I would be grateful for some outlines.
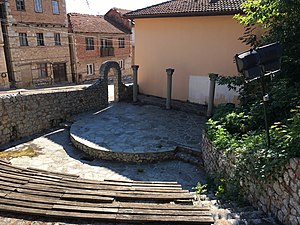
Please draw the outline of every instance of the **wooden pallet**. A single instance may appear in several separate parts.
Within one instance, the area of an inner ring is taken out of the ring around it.
[[[78,176],[52,172],[30,168],[26,169],[13,166],[4,161],[0,161],[0,211],[57,218],[70,219],[77,219],[99,221],[133,223],[158,223],[166,224],[170,223],[181,224],[213,224],[213,218],[208,208],[196,207],[192,205],[187,205],[175,204],[179,202],[191,202],[193,198],[192,194],[185,190],[176,182],[157,182],[123,181],[108,180],[100,181],[82,179]]]

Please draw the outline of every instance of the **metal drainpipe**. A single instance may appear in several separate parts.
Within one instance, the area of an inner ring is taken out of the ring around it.
[[[12,59],[11,55],[9,38],[8,31],[7,26],[8,28],[7,10],[6,11],[8,1],[4,1],[2,7],[3,5],[2,10],[3,20],[1,24],[2,26],[3,37],[5,48],[4,46],[7,69],[8,74],[9,82],[11,82],[11,86],[12,88],[16,88],[16,82],[13,69],[12,63]]]

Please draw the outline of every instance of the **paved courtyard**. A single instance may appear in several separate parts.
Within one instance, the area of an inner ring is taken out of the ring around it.
[[[181,146],[200,151],[200,145],[203,126],[204,122],[204,118],[197,115],[179,111],[162,109],[156,106],[146,105],[135,105],[124,103],[118,103],[112,105],[108,108],[100,112],[81,115],[76,118],[77,121],[71,126],[71,134],[81,139],[80,141],[87,145],[92,144],[104,151],[138,153],[161,152],[173,150],[178,146]]]
[[[192,190],[200,180],[202,184],[206,183],[205,172],[197,167],[181,161],[175,160],[152,163],[124,163],[99,160],[91,158],[81,151],[77,150],[72,144],[69,137],[70,133],[68,128],[54,129],[43,134],[37,136],[29,141],[11,143],[11,147],[6,150],[17,150],[32,149],[38,154],[33,157],[24,156],[10,159],[9,160],[13,165],[26,168],[31,167],[56,172],[68,173],[78,175],[83,178],[102,180],[106,179],[123,180],[152,181],[176,181],[182,185],[183,189]],[[153,139],[166,146],[174,144],[179,145],[189,145],[190,148],[200,148],[200,143],[201,129],[204,123],[204,118],[198,117],[194,115],[173,111],[168,111],[151,106],[135,106],[125,107],[125,105],[119,104],[114,112],[105,111],[101,116],[101,112],[87,113],[75,117],[75,124],[79,124],[83,125],[88,122],[93,127],[98,129],[98,126],[94,119],[98,117],[107,122],[111,121],[111,124],[103,122],[99,128],[105,131],[106,135],[113,134],[109,143],[129,143],[132,145],[139,144],[147,150],[147,145],[153,147],[157,146],[156,144],[152,145],[150,140]],[[201,203],[211,206],[213,214],[217,224],[248,224],[247,219],[244,219],[243,215],[249,215],[249,220],[257,222],[250,224],[276,224],[276,222],[266,223],[261,222],[273,218],[267,218],[259,211],[247,207],[244,209],[237,209],[233,213],[232,208],[226,209],[220,208],[216,200],[210,201],[207,199]],[[58,222],[44,218],[0,213],[0,225],[24,224],[29,225],[45,225],[88,224],[111,225],[108,223],[88,223],[85,221],[64,221]],[[125,129],[129,128],[134,128],[127,124],[140,124],[140,129],[129,131]],[[124,138],[120,139],[118,135],[122,136],[122,133]],[[137,114],[141,121],[137,120]],[[136,141],[138,136],[140,141]],[[161,128],[158,132],[157,128]],[[86,138],[90,138],[89,134]],[[217,219],[221,219],[219,223]],[[130,140],[130,133],[132,137]]]
[[[199,181],[205,182],[204,172],[195,166],[176,160],[153,163],[142,164],[134,163],[122,163],[92,159],[83,152],[75,148],[70,141],[68,129],[57,129],[32,140],[15,146],[8,150],[20,150],[28,148],[34,149],[38,154],[34,157],[25,156],[11,159],[11,163],[16,166],[27,167],[32,167],[56,172],[60,172],[80,175],[82,178],[104,180],[104,179],[129,180],[154,181],[176,181],[183,185],[183,188],[191,190]],[[82,133],[89,139],[101,141],[107,143],[108,147],[117,148],[121,146],[127,146],[128,148],[139,149],[140,146],[146,150],[150,147],[158,147],[178,145],[189,145],[194,148],[200,148],[199,142],[204,119],[198,116],[175,111],[168,111],[152,106],[136,106],[120,103],[103,112],[87,113],[75,117],[75,125],[79,128],[84,127]],[[138,131],[133,128],[138,126]]]

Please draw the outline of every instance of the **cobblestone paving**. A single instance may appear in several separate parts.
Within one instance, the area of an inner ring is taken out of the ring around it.
[[[73,124],[71,128],[71,134],[81,138],[82,141],[88,143],[90,142],[108,151],[117,152],[141,153],[152,152],[158,152],[174,150],[178,146],[183,146],[195,149],[200,150],[200,143],[204,121],[203,117],[193,114],[172,110],[167,111],[156,106],[143,105],[141,106],[123,103],[117,103],[100,113],[96,114],[85,115],[77,118],[79,120]]]

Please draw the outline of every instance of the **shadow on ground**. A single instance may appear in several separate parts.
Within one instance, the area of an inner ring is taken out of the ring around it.
[[[46,135],[44,137],[61,146],[68,156],[77,161],[85,165],[88,165],[92,167],[99,167],[109,169],[122,176],[132,180],[143,181],[176,181],[182,185],[184,189],[190,190],[196,186],[197,182],[205,183],[205,175],[204,171],[194,166],[184,162],[175,160],[170,161],[166,161],[154,163],[142,163],[144,164],[132,163],[114,162],[95,159],[95,160],[89,158],[86,154],[81,151],[76,149],[70,142],[68,130],[64,129],[61,129]],[[80,170],[83,176],[85,172],[84,169]],[[110,179],[107,176],[106,179]]]

